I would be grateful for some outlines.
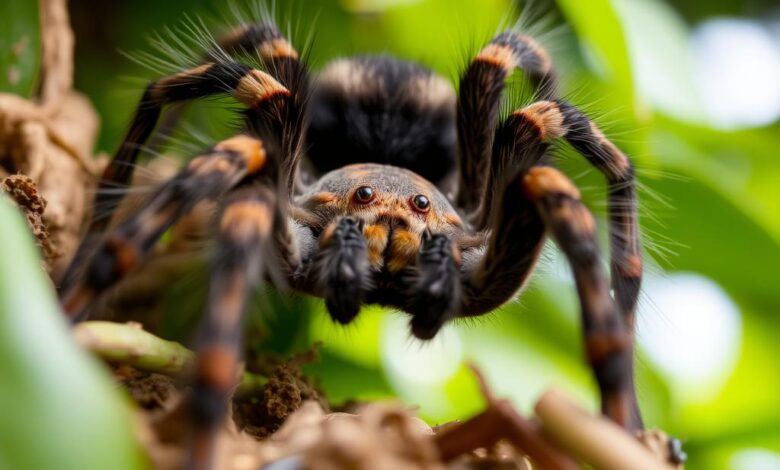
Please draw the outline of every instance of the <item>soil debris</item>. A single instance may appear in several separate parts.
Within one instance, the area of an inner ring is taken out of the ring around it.
[[[159,410],[164,409],[166,404],[178,393],[174,379],[168,376],[160,374],[142,371],[131,367],[122,365],[113,372],[119,385],[126,389],[132,399],[140,407],[146,410]]]
[[[8,194],[16,203],[25,215],[29,227],[41,251],[44,265],[48,272],[54,259],[60,254],[55,241],[51,238],[43,219],[44,212],[47,205],[46,199],[40,194],[34,180],[24,175],[12,175],[0,180],[0,189]]]
[[[430,427],[402,403],[370,402],[353,406],[350,412],[330,412],[327,401],[314,382],[301,371],[301,367],[317,358],[316,348],[286,360],[254,358],[252,372],[243,372],[244,381],[235,392],[233,406],[220,429],[216,446],[216,469],[223,470],[529,470],[544,468],[561,470],[582,468],[581,461],[603,469],[645,468],[673,469],[663,461],[668,461],[669,440],[664,434],[648,432],[641,441],[657,451],[652,453],[624,431],[606,419],[588,414],[556,391],[548,391],[536,406],[537,416],[533,421],[520,416],[508,401],[494,397],[481,375],[477,374],[487,405],[484,411],[465,421]],[[189,445],[188,391],[175,379],[120,366],[116,371],[117,377],[138,404],[138,435],[156,469],[169,470],[182,468]]]
[[[304,468],[315,470],[327,470],[350,469],[361,470],[378,469],[419,470],[437,470],[446,468],[440,461],[438,452],[432,439],[433,431],[426,423],[412,414],[406,407],[399,403],[383,403],[379,402],[366,405],[359,410],[357,414],[334,414],[327,416],[321,425],[321,437],[303,458]]]
[[[316,383],[309,377],[303,374],[301,369],[304,365],[318,360],[317,345],[310,350],[296,355],[285,361],[271,361],[261,367],[260,373],[268,378],[260,393],[239,389],[233,399],[233,417],[239,429],[258,439],[264,439],[278,430],[289,416],[299,409],[305,401],[312,401],[319,404],[323,411],[328,412],[330,408],[323,392],[318,389]],[[278,362],[274,367],[273,362]]]

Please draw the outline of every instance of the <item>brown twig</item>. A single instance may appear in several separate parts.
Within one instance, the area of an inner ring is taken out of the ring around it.
[[[487,402],[487,410],[460,424],[448,427],[435,436],[435,442],[439,450],[441,459],[445,462],[450,462],[461,455],[482,448],[491,448],[501,440],[505,439],[522,452],[528,455],[540,468],[550,470],[575,470],[580,468],[576,462],[557,449],[535,426],[518,414],[507,400],[500,400],[495,398],[481,373],[472,365],[473,371],[477,377],[481,391]]]
[[[39,0],[42,37],[42,56],[41,77],[38,93],[40,105],[48,109],[57,108],[63,98],[72,89],[73,75],[73,60],[74,36],[70,26],[66,0]]]

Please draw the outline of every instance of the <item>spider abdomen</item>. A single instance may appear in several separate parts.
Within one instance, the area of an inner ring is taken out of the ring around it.
[[[316,81],[310,109],[310,120],[307,137],[308,156],[315,168],[324,173],[350,164],[366,162],[386,164],[409,169],[438,185],[455,170],[456,153],[455,92],[448,81],[420,65],[384,56],[363,56],[355,58],[335,60],[325,68]]]

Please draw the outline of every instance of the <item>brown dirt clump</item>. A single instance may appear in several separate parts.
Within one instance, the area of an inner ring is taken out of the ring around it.
[[[262,374],[267,377],[267,381],[260,391],[241,389],[235,394],[233,401],[233,417],[239,429],[258,439],[264,439],[278,430],[287,418],[301,407],[304,402],[313,401],[319,404],[324,411],[329,411],[329,406],[327,400],[311,378],[303,374],[301,367],[318,359],[316,348],[312,350],[299,354],[288,360],[279,362],[275,365],[266,365],[261,368],[271,371]]]
[[[174,379],[168,376],[160,374],[142,371],[128,366],[120,366],[113,372],[119,385],[126,389],[133,401],[145,410],[159,410],[165,408],[165,405],[178,393]]]
[[[8,194],[16,203],[25,215],[29,227],[41,251],[44,265],[47,271],[59,253],[56,243],[51,237],[43,220],[43,216],[47,203],[46,199],[40,194],[34,181],[25,175],[13,175],[0,180],[0,189]]]

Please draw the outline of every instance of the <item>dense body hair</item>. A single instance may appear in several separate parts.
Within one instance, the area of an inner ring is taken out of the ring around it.
[[[355,163],[370,162],[406,168],[436,184],[454,172],[456,163],[455,92],[449,82],[420,65],[386,56],[365,56],[356,58],[335,60],[319,74],[311,101],[307,142],[309,158],[318,171],[325,172]]]

